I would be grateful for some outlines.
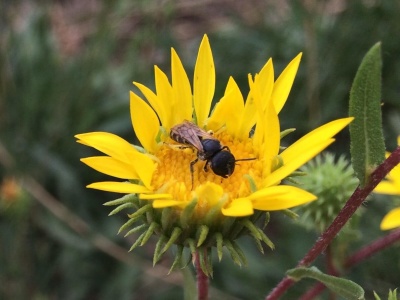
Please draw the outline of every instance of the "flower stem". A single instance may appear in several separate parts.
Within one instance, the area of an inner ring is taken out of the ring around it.
[[[367,245],[362,248],[349,257],[347,259],[344,265],[345,269],[348,269],[366,259],[376,253],[390,246],[396,242],[400,241],[400,229],[398,229],[393,231],[387,235],[378,239]]]
[[[346,259],[344,265],[344,270],[347,270],[371,256],[399,241],[400,241],[400,229],[397,229],[389,234],[376,240],[357,251]],[[310,289],[299,298],[299,300],[306,300],[313,299],[325,290],[326,286],[320,283],[317,283]],[[333,273],[329,274],[337,276],[339,275],[338,271]]]
[[[208,298],[208,278],[206,274],[203,271],[201,267],[200,257],[201,257],[198,251],[195,254],[195,265],[197,276],[197,284],[198,296],[198,300],[207,300]]]
[[[366,198],[373,190],[376,186],[400,161],[400,147],[398,147],[389,157],[372,172],[366,185],[362,188],[359,186],[355,191],[333,222],[321,236],[317,240],[313,246],[299,263],[296,267],[302,267],[310,265],[326,248],[331,243],[334,238],[355,212],[360,205],[364,202]],[[271,292],[265,299],[268,300],[278,299],[288,288],[294,284],[294,281],[288,277],[284,277],[281,281]]]

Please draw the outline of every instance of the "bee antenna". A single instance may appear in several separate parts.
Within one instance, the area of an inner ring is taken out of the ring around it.
[[[243,159],[235,159],[235,162],[241,161],[245,161],[256,160],[256,158],[245,158]]]

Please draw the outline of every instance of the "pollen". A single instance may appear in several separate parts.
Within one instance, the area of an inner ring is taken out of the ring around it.
[[[197,150],[191,147],[182,147],[171,140],[167,143],[163,144],[155,155],[159,161],[153,177],[152,185],[158,192],[171,194],[174,199],[182,201],[190,201],[195,195],[193,194],[199,186],[207,182],[212,182],[222,187],[224,194],[227,194],[229,199],[247,196],[251,193],[250,184],[246,176],[250,176],[257,186],[262,181],[263,167],[263,163],[256,157],[251,138],[244,140],[238,140],[225,133],[215,134],[215,138],[219,140],[223,146],[227,146],[229,150],[234,156],[236,160],[247,159],[253,159],[255,160],[237,161],[235,167],[233,174],[227,178],[220,177],[213,172],[209,166],[205,170],[206,161],[198,160],[193,166],[193,174],[191,174],[190,165],[197,157]],[[192,175],[193,177],[193,187],[192,184]]]

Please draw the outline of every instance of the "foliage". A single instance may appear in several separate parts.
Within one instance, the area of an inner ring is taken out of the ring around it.
[[[5,209],[4,198],[0,198],[0,282],[0,299],[58,298],[63,299],[175,299],[183,297],[182,277],[167,274],[173,258],[166,258],[166,268],[152,269],[152,258],[145,249],[126,254],[132,243],[114,234],[123,223],[123,219],[107,218],[107,210],[99,205],[114,197],[86,190],[83,186],[99,179],[79,162],[79,158],[90,155],[88,150],[75,144],[73,137],[76,133],[98,130],[114,132],[136,143],[131,133],[128,94],[133,80],[153,86],[151,65],[156,64],[168,69],[170,46],[184,54],[184,64],[194,63],[194,47],[205,33],[209,34],[217,62],[217,96],[221,95],[229,75],[233,75],[241,88],[245,88],[247,79],[236,74],[254,73],[271,56],[279,71],[301,50],[305,54],[282,121],[284,129],[294,127],[300,117],[304,121],[288,139],[296,139],[317,125],[346,115],[351,84],[361,59],[368,49],[378,41],[382,41],[383,119],[389,150],[394,148],[397,134],[400,130],[400,103],[398,99],[398,79],[400,75],[399,44],[395,37],[399,35],[398,1],[349,1],[339,5],[334,0],[308,5],[297,2],[284,5],[279,1],[251,1],[244,7],[224,1],[215,1],[216,10],[210,8],[206,2],[166,1],[112,1],[97,0],[88,2],[2,1],[0,6],[0,174],[3,183],[10,177],[19,178],[18,183],[25,193],[11,199],[17,203],[18,211]],[[278,215],[272,214],[268,235],[275,243],[276,251],[259,255],[251,241],[239,240],[240,245],[248,255],[248,266],[240,269],[228,260],[215,264],[211,295],[221,298],[254,299],[264,297],[308,249],[317,237]],[[395,261],[398,250],[392,248],[372,258],[369,265],[357,268],[350,278],[365,288],[366,295],[372,296],[372,289],[382,295],[398,284],[398,266],[389,262]],[[378,223],[386,208],[379,202],[369,202],[361,224],[364,243],[380,235]],[[342,133],[330,151],[348,155],[348,133]],[[296,285],[285,295],[286,299],[297,298],[308,286]]]

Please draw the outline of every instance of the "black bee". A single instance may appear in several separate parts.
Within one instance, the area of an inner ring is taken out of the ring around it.
[[[197,149],[197,158],[190,163],[190,169],[192,176],[192,186],[193,184],[193,167],[199,160],[206,161],[204,167],[204,171],[208,172],[208,165],[211,169],[216,175],[227,178],[233,174],[236,161],[253,160],[256,158],[251,158],[236,160],[233,154],[232,154],[227,146],[223,146],[219,140],[214,137],[211,133],[205,131],[189,121],[185,120],[184,122],[171,128],[170,138],[179,143]]]

